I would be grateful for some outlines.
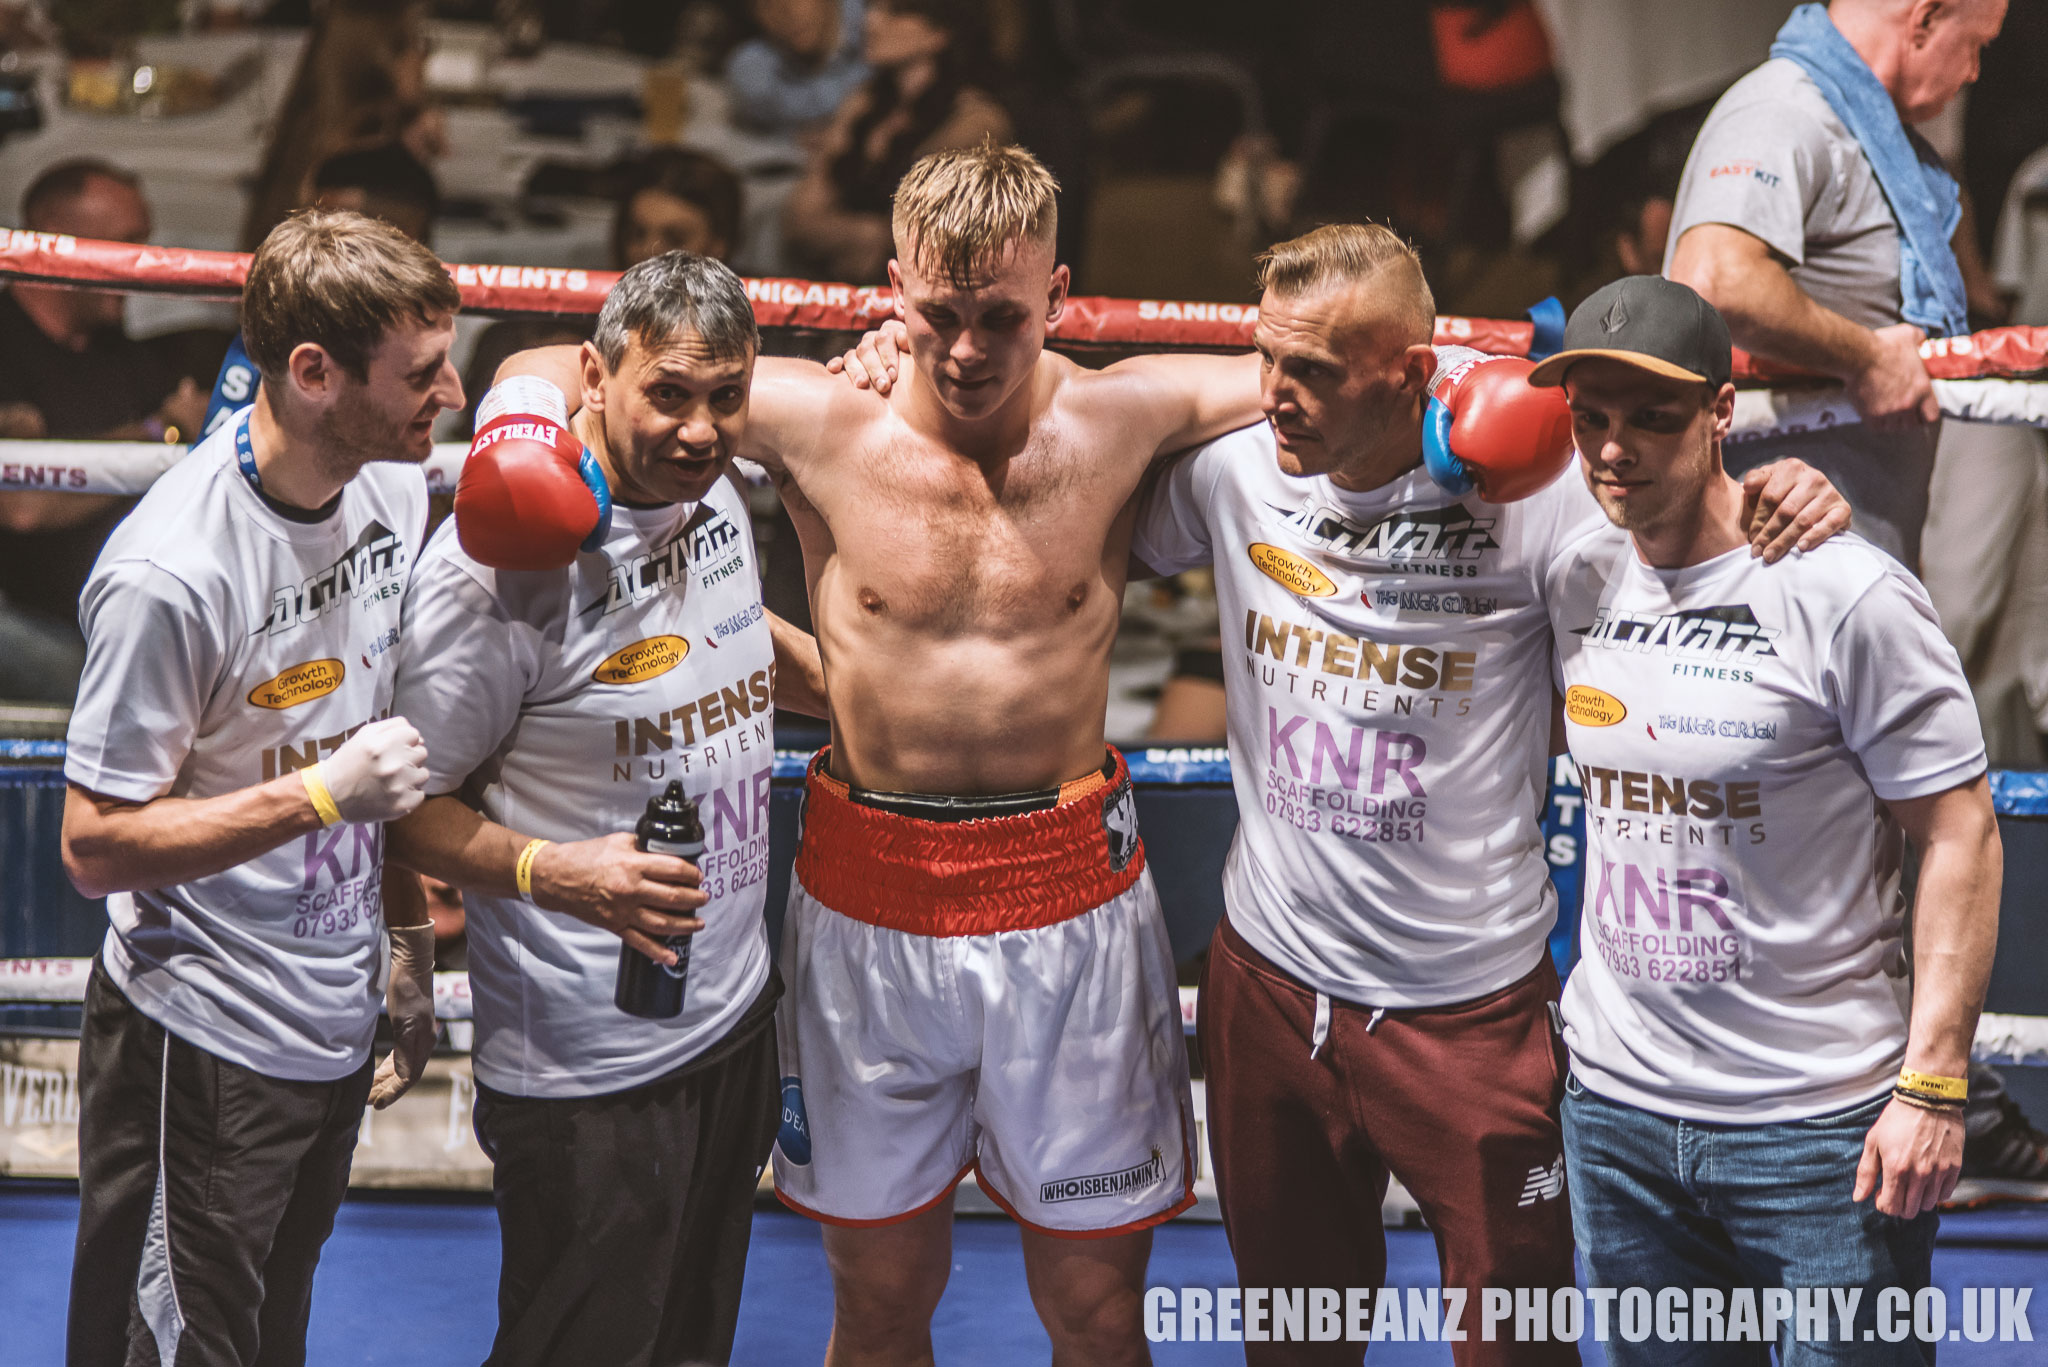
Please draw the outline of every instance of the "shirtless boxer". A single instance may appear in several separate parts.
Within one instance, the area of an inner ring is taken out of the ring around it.
[[[1227,670],[1233,764],[1243,821],[1225,883],[1229,920],[1212,952],[1200,1010],[1218,1191],[1242,1282],[1293,1289],[1381,1284],[1385,1265],[1377,1215],[1390,1169],[1418,1196],[1439,1238],[1445,1287],[1460,1289],[1477,1324],[1480,1286],[1567,1285],[1573,1272],[1570,1227],[1553,1175],[1548,1199],[1521,1200],[1532,1173],[1557,1171],[1556,1046],[1547,1011],[1557,992],[1542,942],[1555,916],[1535,809],[1549,715],[1549,629],[1528,568],[1599,519],[1588,495],[1568,484],[1564,409],[1531,402],[1530,363],[1430,345],[1434,307],[1414,254],[1384,227],[1331,225],[1266,253],[1258,331],[1268,419],[1200,449],[1161,478],[1140,509],[1133,547],[1141,561],[1170,570],[1213,561],[1226,623],[1245,623],[1245,660]],[[1818,478],[1786,466],[1769,489],[1759,475],[1759,547],[1779,555],[1841,508]],[[1460,1362],[1575,1361],[1570,1345],[1512,1346],[1472,1333],[1454,1349]],[[1358,1343],[1247,1345],[1252,1363],[1358,1362]],[[863,382],[888,383],[890,341],[884,336],[849,359]],[[1477,488],[1455,496],[1439,483],[1458,461],[1477,470]]]
[[[1172,956],[1135,830],[1126,770],[1104,742],[1109,647],[1118,622],[1135,492],[1154,457],[1256,420],[1259,382],[1252,357],[1147,357],[1091,372],[1042,348],[1064,304],[1069,272],[1054,262],[1056,182],[1026,152],[990,146],[926,158],[896,196],[897,285],[916,377],[883,400],[800,360],[758,361],[743,453],[773,471],[799,530],[833,705],[832,746],[811,771],[803,839],[781,963],[791,989],[782,1029],[787,1123],[775,1164],[785,1200],[822,1220],[836,1288],[832,1364],[931,1361],[929,1322],[950,1271],[951,1191],[968,1170],[1023,1223],[1027,1276],[1060,1363],[1144,1362],[1140,1312],[1151,1227],[1191,1204],[1193,1134]],[[537,373],[579,393],[580,353],[558,349],[515,356],[499,374]],[[568,472],[564,501],[587,496]]]
[[[967,1170],[1024,1225],[1027,1274],[1060,1363],[1144,1361],[1139,1315],[1150,1228],[1192,1203],[1186,1068],[1171,957],[1138,840],[1122,761],[1103,745],[1109,646],[1117,626],[1136,489],[1156,456],[1257,420],[1257,358],[1143,357],[1093,372],[1042,350],[1069,279],[1053,258],[1055,183],[1025,152],[991,147],[937,154],[914,167],[896,195],[897,285],[912,374],[884,400],[795,360],[759,361],[743,453],[775,472],[801,536],[833,708],[833,746],[812,770],[784,949],[785,1124],[775,1170],[784,1200],[824,1221],[837,1298],[831,1363],[930,1361],[929,1320],[950,1269],[951,1190]],[[571,389],[575,351],[515,357],[501,373],[540,373]],[[564,504],[595,511],[573,473],[556,461]]]

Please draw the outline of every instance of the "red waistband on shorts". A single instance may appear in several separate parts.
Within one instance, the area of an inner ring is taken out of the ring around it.
[[[1104,782],[1063,784],[1061,804],[1044,810],[974,820],[933,822],[853,802],[844,783],[824,772],[825,750],[814,757],[808,772],[795,875],[807,894],[837,913],[885,928],[932,936],[978,935],[1053,925],[1100,907],[1128,890],[1143,873],[1145,856],[1138,834],[1129,770],[1113,748],[1114,773]]]

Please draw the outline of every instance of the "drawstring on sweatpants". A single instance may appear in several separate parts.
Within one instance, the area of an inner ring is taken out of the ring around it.
[[[1315,998],[1315,1011],[1310,1058],[1314,1060],[1329,1037],[1332,1014],[1332,1003],[1329,996],[1317,991]]]
[[[1315,1014],[1312,1032],[1310,1059],[1314,1060],[1328,1040],[1331,1028],[1333,1007],[1331,997],[1318,991],[1315,995]],[[1387,1008],[1379,1007],[1371,1011],[1365,1027],[1367,1033],[1371,1035],[1386,1014]]]

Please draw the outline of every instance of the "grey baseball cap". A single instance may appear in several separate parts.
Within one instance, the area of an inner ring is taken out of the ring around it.
[[[1540,363],[1527,378],[1530,385],[1561,386],[1569,369],[1576,361],[1597,357],[1619,361],[1667,378],[1710,384],[1717,389],[1732,377],[1732,345],[1728,328],[1717,310],[1689,286],[1657,276],[1640,275],[1621,278],[1597,291],[1573,311],[1563,332],[1564,349]]]

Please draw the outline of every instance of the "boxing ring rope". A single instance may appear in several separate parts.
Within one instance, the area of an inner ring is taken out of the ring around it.
[[[234,302],[239,298],[250,259],[248,254],[147,246],[0,228],[0,278],[69,287]],[[2008,327],[1927,342],[1920,348],[1943,413],[1958,420],[2048,428],[2048,328]],[[1048,339],[1061,348],[1249,350],[1258,311],[1252,304],[1073,296]],[[184,445],[143,442],[0,440],[0,490],[139,495],[187,452]],[[450,264],[466,312],[495,316],[595,316],[619,273],[578,269]],[[1736,442],[1861,422],[1840,385],[1737,353]],[[763,329],[821,332],[863,332],[894,313],[891,289],[784,278],[758,278],[744,282]],[[1434,341],[1508,355],[1541,357],[1559,349],[1564,314],[1553,300],[1522,321],[1439,316]],[[0,959],[0,1003],[66,1004],[83,1000],[88,959]],[[1987,1013],[1980,1022],[1972,1057],[1991,1063],[2048,1064],[2048,1018]],[[454,1022],[470,1018],[467,975],[439,972],[435,977],[436,1014]],[[438,443],[425,468],[431,490],[452,492],[467,443]],[[2048,817],[2048,793],[2030,791],[2001,801],[2001,811]],[[4,758],[61,757],[61,742],[0,742],[0,750],[50,745],[50,755],[4,754]],[[1182,989],[1183,1024],[1192,1031],[1195,1013],[1193,989]],[[1180,765],[1162,763],[1153,781],[1170,782]],[[777,770],[802,764],[803,756],[778,755]]]
[[[19,1004],[54,1005],[82,1003],[91,962],[82,958],[44,958],[40,959],[0,959],[0,1005]],[[1975,1062],[1999,1065],[2048,1065],[2048,1018],[1987,1012],[1980,1016],[1971,1056]],[[454,1022],[473,1019],[467,972],[435,972],[434,977],[434,1008],[437,1019]],[[1197,988],[1183,986],[1179,990],[1184,1032],[1195,1033]]]
[[[140,441],[0,440],[0,491],[43,491],[138,496],[190,449],[186,445]],[[1731,442],[1738,443],[1858,423],[1862,419],[1840,389],[1739,389]],[[2048,381],[1993,378],[1933,381],[1935,392],[1946,416],[1973,422],[2048,428]],[[423,467],[431,493],[452,493],[468,450],[467,442],[438,443]]]
[[[83,1000],[91,960],[83,958],[0,958],[0,1006],[15,1004],[49,1006],[77,1004]],[[1181,786],[1228,787],[1231,769],[1225,749],[1149,749],[1129,751],[1126,756],[1133,782],[1141,788]],[[1985,1012],[1980,1018],[1971,1054],[1975,1061],[1997,1065],[2048,1066],[2048,1016]],[[1995,771],[1990,777],[1994,807],[2001,817],[2035,820],[2048,819],[2048,774]],[[439,972],[435,974],[435,1015],[445,1022],[467,1022],[472,1016],[467,973]],[[25,762],[52,766],[64,756],[64,741],[0,738],[0,767]],[[772,772],[780,785],[800,782],[811,757],[802,751],[777,750]],[[1193,1034],[1197,1023],[1196,988],[1181,987],[1179,1001],[1185,1033]],[[37,778],[43,784],[61,781],[54,766]]]
[[[158,247],[0,228],[0,277],[81,288],[167,294],[228,302],[238,301],[250,258],[247,254]],[[1072,296],[1049,337],[1060,346],[1250,349],[1256,305]],[[493,316],[595,315],[619,273],[567,268],[450,264],[466,310]],[[891,289],[786,278],[757,278],[745,282],[762,328],[862,332],[891,313]],[[1929,371],[1935,379],[1958,380],[2022,376],[2048,371],[2048,328],[2002,327],[1962,337],[1930,339],[1921,349]],[[1564,321],[1561,308],[1528,320],[1491,320],[1444,316],[1437,319],[1436,343],[1466,345],[1497,354],[1524,356],[1555,350]],[[1792,369],[1759,362],[1737,351],[1737,378],[1748,381],[1812,378]]]

